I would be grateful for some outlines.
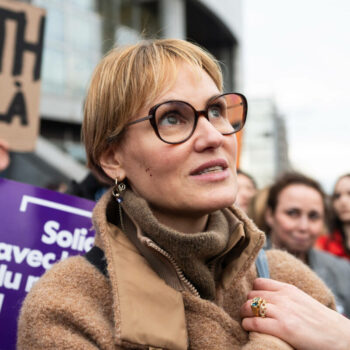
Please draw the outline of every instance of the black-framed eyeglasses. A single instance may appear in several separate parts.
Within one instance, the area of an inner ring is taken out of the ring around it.
[[[183,143],[191,137],[195,130],[199,117],[203,115],[222,135],[231,135],[241,130],[245,123],[247,115],[247,100],[242,94],[236,93],[226,93],[214,97],[208,101],[205,110],[198,111],[190,104],[184,101],[174,100],[167,101],[156,105],[151,108],[148,116],[130,122],[125,126],[129,126],[143,121],[148,120],[152,126],[157,136],[164,142],[170,144],[176,144]]]

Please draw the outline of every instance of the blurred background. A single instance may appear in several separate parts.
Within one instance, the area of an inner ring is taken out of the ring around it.
[[[260,187],[270,184],[280,173],[292,169],[301,171],[320,180],[328,191],[339,174],[349,171],[350,147],[349,129],[350,104],[348,99],[350,75],[350,55],[349,34],[350,2],[346,0],[310,0],[306,1],[252,0],[33,0],[24,2],[47,9],[41,80],[40,119],[40,134],[34,153],[11,153],[11,164],[1,175],[7,178],[43,187],[83,180],[86,174],[84,149],[80,141],[80,135],[84,97],[89,79],[96,64],[106,52],[116,45],[132,43],[142,38],[176,37],[191,40],[205,47],[221,61],[225,79],[225,90],[241,92],[247,96],[249,105],[248,122],[241,138],[240,167],[252,175]]]
[[[274,0],[242,0],[243,34],[242,38],[243,66],[243,88],[249,100],[263,99],[266,107],[275,108],[277,115],[284,119],[288,147],[289,163],[293,168],[319,180],[327,192],[331,192],[336,178],[342,174],[350,172],[350,44],[350,1],[346,0],[286,0],[282,1]],[[258,171],[253,170],[251,162],[242,164],[258,176]],[[250,113],[251,120],[257,118],[255,114]],[[262,126],[257,132],[264,132]],[[250,132],[250,124],[245,131]]]

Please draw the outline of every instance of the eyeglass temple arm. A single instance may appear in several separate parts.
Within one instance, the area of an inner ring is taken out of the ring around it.
[[[148,115],[148,116],[132,121],[126,124],[126,126],[134,124],[147,120],[151,119],[154,116],[152,115]]]
[[[126,124],[126,126],[127,126],[141,122],[145,120],[151,119],[154,116],[150,115],[145,117],[144,117],[140,119],[135,120]],[[111,143],[112,142],[119,136],[119,134],[117,135],[112,136],[107,139],[107,142]]]
[[[231,106],[227,107],[227,109],[230,109],[242,106],[243,104],[243,102],[241,102],[236,104],[235,104]]]

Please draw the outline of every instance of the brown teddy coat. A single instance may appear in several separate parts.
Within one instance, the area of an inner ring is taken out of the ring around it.
[[[149,242],[135,222],[136,231],[133,236],[127,235],[107,219],[111,199],[108,192],[95,207],[93,217],[96,234],[95,243],[104,251],[107,264],[107,277],[82,256],[73,257],[57,264],[38,281],[26,298],[21,311],[18,327],[18,350],[76,349],[93,350],[132,349],[170,349],[175,350],[196,349],[200,350],[229,349],[255,350],[270,349],[286,350],[293,348],[279,338],[257,333],[248,333],[242,328],[239,311],[247,296],[257,275],[254,262],[264,242],[264,235],[238,208],[225,209],[227,214],[236,219],[229,244],[221,256],[229,257],[216,283],[215,299],[211,300],[201,298],[176,265],[168,261],[167,257],[152,250],[150,256],[135,247],[135,237],[143,244]],[[295,285],[329,307],[335,308],[333,296],[320,279],[306,266],[294,257],[282,251],[272,250],[267,252],[271,278]],[[245,236],[245,246],[237,252],[237,237]],[[128,216],[139,215],[128,211]]]

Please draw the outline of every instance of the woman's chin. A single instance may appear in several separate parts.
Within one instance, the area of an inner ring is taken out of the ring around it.
[[[217,197],[209,197],[206,201],[203,197],[204,201],[201,201],[200,205],[197,207],[201,207],[203,212],[209,214],[217,210],[223,209],[229,207],[230,207],[234,204],[235,200],[235,196],[231,196],[227,195],[225,196]]]

